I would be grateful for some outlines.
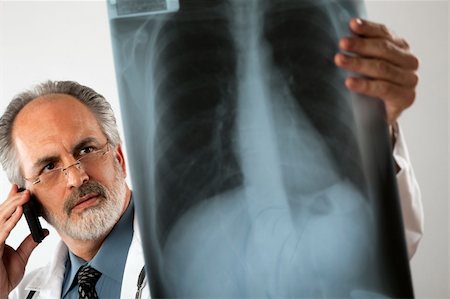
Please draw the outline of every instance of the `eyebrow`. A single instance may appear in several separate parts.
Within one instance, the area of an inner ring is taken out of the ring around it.
[[[99,145],[99,143],[96,138],[92,137],[88,137],[83,139],[74,146],[72,150],[72,154],[74,155],[76,154],[83,148],[87,145],[93,145],[91,144]]]
[[[38,159],[33,165],[32,168],[32,172],[36,174],[38,174],[41,170],[41,168],[49,163],[58,161],[60,160],[60,156],[54,155],[49,155]],[[73,147],[71,151],[73,156],[74,155],[80,151],[81,149],[87,145],[92,144],[98,145],[99,144],[96,138],[92,137],[88,137],[83,139],[74,146]]]
[[[34,163],[32,167],[32,171],[33,175],[38,175],[40,172],[42,167],[52,162],[58,161],[59,160],[59,156],[46,156],[39,159]]]

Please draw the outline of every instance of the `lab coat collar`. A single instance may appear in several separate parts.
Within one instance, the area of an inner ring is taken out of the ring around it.
[[[65,266],[65,262],[67,258],[68,253],[68,249],[66,245],[61,241],[57,245],[54,256],[48,267],[42,268],[35,272],[33,276],[30,280],[27,287],[24,288],[28,291],[36,291],[36,293],[39,293],[39,298],[46,298],[51,299],[55,298],[60,298],[62,283],[64,276]]]

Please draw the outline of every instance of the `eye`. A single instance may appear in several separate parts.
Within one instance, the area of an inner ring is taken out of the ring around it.
[[[82,148],[79,153],[79,157],[81,157],[92,152],[96,150],[96,148],[92,146],[87,146],[83,148]]]
[[[49,163],[43,167],[43,170],[42,168],[41,173],[44,173],[54,170],[56,167],[55,163],[51,162]]]

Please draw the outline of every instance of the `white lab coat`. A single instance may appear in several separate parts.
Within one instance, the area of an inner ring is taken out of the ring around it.
[[[417,182],[409,155],[403,135],[399,126],[396,123],[393,127],[393,133],[396,140],[393,152],[393,156],[400,169],[396,176],[399,194],[406,241],[409,259],[411,259],[417,250],[420,241],[423,235],[424,229],[424,213],[419,186]]]
[[[64,278],[65,264],[68,254],[68,247],[60,240],[53,258],[47,266],[38,269],[26,275],[21,282],[11,294],[9,298],[25,299],[32,290],[36,291],[32,298],[35,299],[59,299],[61,295],[62,284]],[[138,277],[144,264],[144,257],[137,219],[135,216],[134,221],[134,232],[125,266],[120,298],[128,299],[136,297]],[[142,294],[140,298],[150,298],[150,290],[146,274],[143,284]]]

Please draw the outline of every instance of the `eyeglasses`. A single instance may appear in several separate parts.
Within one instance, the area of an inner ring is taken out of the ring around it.
[[[105,145],[98,149],[93,146],[88,146],[83,148],[79,153],[79,157],[74,164],[69,165],[65,167],[59,167],[53,168],[55,163],[50,163],[47,165],[45,167],[39,175],[33,178],[25,178],[25,180],[29,181],[34,185],[38,184],[45,185],[49,187],[57,185],[66,179],[68,175],[68,170],[72,167],[76,167],[79,171],[81,168],[86,171],[90,169],[98,169],[101,165],[104,160],[105,155],[110,151],[108,141]]]

